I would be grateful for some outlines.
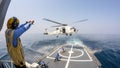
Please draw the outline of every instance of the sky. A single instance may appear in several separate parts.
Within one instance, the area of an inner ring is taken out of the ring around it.
[[[13,16],[17,17],[20,21],[20,23],[25,23],[25,21],[33,19],[35,22],[33,26],[26,32],[29,33],[43,33],[45,32],[45,28],[48,28],[48,30],[52,30],[56,29],[52,27],[51,26],[57,25],[50,22],[44,21],[43,18],[46,18],[63,23],[68,24],[68,25],[76,27],[79,31],[80,34],[120,34],[120,0],[11,0],[11,2],[6,15],[4,26],[1,32],[4,33],[4,32],[6,28],[6,24],[8,19]],[[87,19],[89,20],[84,22],[78,23],[72,23],[76,21],[78,21],[83,19]]]

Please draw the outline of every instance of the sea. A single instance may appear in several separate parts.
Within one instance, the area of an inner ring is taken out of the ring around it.
[[[75,40],[79,40],[79,42],[80,42],[84,45],[90,48],[94,53],[94,54],[100,62],[101,64],[101,68],[120,68],[120,35],[114,34],[75,34],[71,36],[57,36],[59,37],[53,36],[46,36],[42,34],[38,33],[33,33],[29,34],[26,34],[21,36],[21,39],[23,46],[26,62],[27,60],[30,64],[31,63],[35,62],[44,55],[49,52],[54,48],[57,46],[58,46],[71,43],[71,41]],[[10,60],[10,58],[7,51],[6,46],[5,36],[4,35],[0,35],[0,60]]]

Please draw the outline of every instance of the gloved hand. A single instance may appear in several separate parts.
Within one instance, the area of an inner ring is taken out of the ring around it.
[[[34,20],[30,20],[30,21],[33,25],[34,21]]]
[[[33,25],[34,21],[35,20],[28,20],[30,21],[26,21],[26,23],[32,23]]]

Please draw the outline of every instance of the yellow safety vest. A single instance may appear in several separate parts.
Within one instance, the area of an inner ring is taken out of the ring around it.
[[[10,29],[7,29],[5,33],[6,37],[6,43],[8,52],[14,64],[20,66],[21,68],[24,64],[25,66],[25,61],[24,56],[23,49],[20,38],[17,39],[17,47],[14,47],[13,44],[13,38],[14,30]]]

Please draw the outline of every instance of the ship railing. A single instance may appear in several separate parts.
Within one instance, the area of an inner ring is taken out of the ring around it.
[[[0,68],[14,68],[14,66],[11,60],[0,60]]]

